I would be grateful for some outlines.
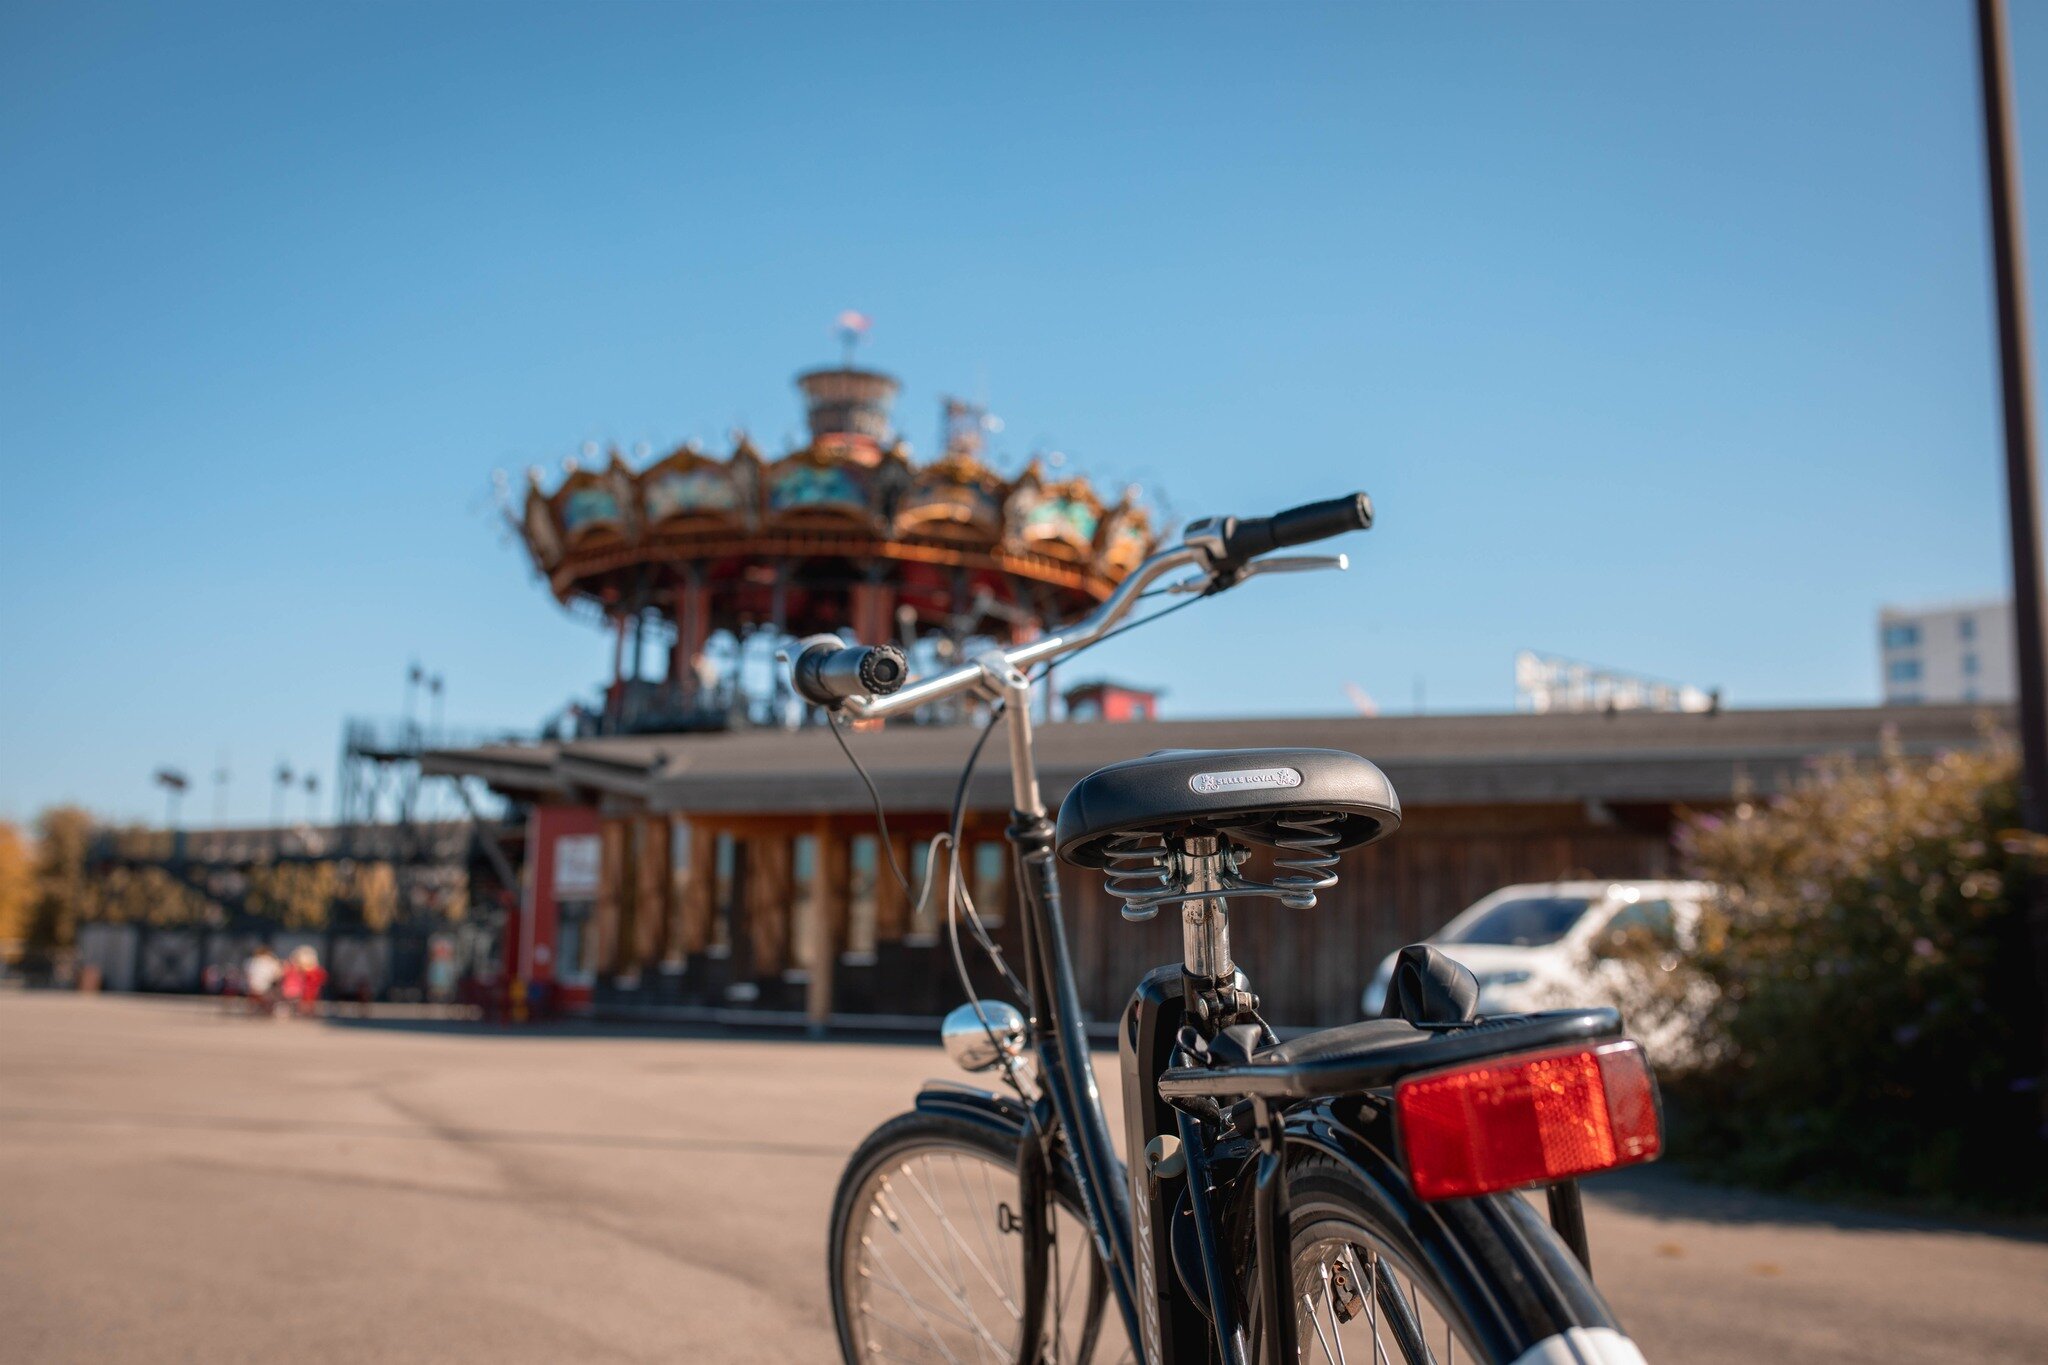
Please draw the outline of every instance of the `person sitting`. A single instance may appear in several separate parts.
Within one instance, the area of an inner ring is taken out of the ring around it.
[[[316,1012],[327,978],[327,971],[321,964],[316,950],[309,943],[298,947],[292,954],[291,968],[298,973],[299,989],[295,998],[298,1012],[303,1017],[312,1017]]]
[[[277,1004],[282,965],[277,956],[267,944],[260,944],[252,953],[244,967],[244,983],[251,1012],[260,1015],[274,1014]]]

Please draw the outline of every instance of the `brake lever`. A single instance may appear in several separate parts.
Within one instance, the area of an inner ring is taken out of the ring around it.
[[[1295,573],[1325,570],[1347,571],[1349,566],[1348,555],[1277,556],[1255,559],[1245,566],[1242,576],[1251,577],[1266,573]]]
[[[1326,570],[1346,571],[1349,566],[1348,555],[1339,554],[1323,556],[1279,556],[1256,559],[1237,569],[1226,578],[1212,575],[1205,575],[1174,582],[1159,591],[1176,595],[1210,595],[1236,585],[1251,577],[1264,573],[1296,573]]]

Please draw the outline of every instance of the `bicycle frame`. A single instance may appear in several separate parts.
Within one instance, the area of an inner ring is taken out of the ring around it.
[[[1037,1095],[1020,1083],[1018,1100],[941,1082],[918,1095],[917,1109],[964,1119],[1016,1140],[1019,1213],[1005,1231],[1022,1232],[1021,1365],[1039,1365],[1043,1348],[1054,1196],[1070,1174],[1102,1278],[1090,1283],[1086,1344],[1099,1331],[1103,1280],[1145,1365],[1187,1361],[1250,1365],[1233,1249],[1224,1245],[1226,1229],[1249,1234],[1250,1298],[1260,1320],[1261,1359],[1275,1364],[1298,1359],[1292,1227],[1284,1159],[1289,1148],[1318,1151],[1374,1190],[1406,1227],[1483,1224],[1499,1248],[1484,1258],[1487,1274],[1511,1279],[1553,1326],[1619,1330],[1578,1269],[1588,1261],[1576,1181],[1549,1185],[1550,1218],[1563,1243],[1526,1247],[1510,1230],[1529,1210],[1514,1197],[1463,1207],[1424,1204],[1407,1184],[1389,1103],[1360,1097],[1390,1090],[1403,1075],[1494,1056],[1508,1041],[1501,1033],[1451,1031],[1386,1053],[1367,1049],[1291,1059],[1264,1050],[1276,1042],[1229,953],[1218,841],[1189,836],[1179,854],[1192,859],[1182,891],[1183,960],[1148,972],[1122,1014],[1118,1038],[1128,1167],[1117,1155],[1093,1068],[1067,940],[1055,861],[1056,830],[1039,789],[1026,667],[1062,657],[1106,637],[1156,581],[1181,569],[1196,572],[1171,590],[1209,594],[1259,573],[1348,567],[1343,556],[1268,557],[1231,552],[1231,520],[1191,525],[1185,542],[1146,559],[1088,616],[1071,627],[874,697],[825,688],[805,696],[861,719],[883,719],[968,692],[1000,705],[1008,739],[1012,790],[1007,838],[1015,857],[1029,1044],[1038,1066]],[[1483,1357],[1522,1359],[1528,1342],[1488,1284],[1446,1285]],[[1619,1036],[1619,1019],[1611,1009],[1551,1011],[1516,1022],[1510,1049],[1530,1049]],[[1345,510],[1324,504],[1295,510],[1288,545],[1322,537]],[[1274,518],[1253,523],[1255,544],[1272,544]],[[1006,1046],[983,1016],[997,1058]]]
[[[1073,652],[1104,637],[1158,579],[1181,569],[1211,570],[1212,550],[1194,542],[1155,554],[1132,572],[1097,610],[1072,627],[905,686],[888,696],[852,698],[845,709],[859,719],[884,719],[971,690],[1003,705],[1012,780],[1012,817],[1006,833],[1019,880],[1024,974],[1032,1042],[1044,1093],[1020,1144],[1020,1217],[1026,1230],[1023,1342],[1041,1340],[1045,1267],[1043,1231],[1049,1211],[1051,1139],[1063,1133],[1084,1214],[1129,1338],[1152,1365],[1172,1359],[1186,1343],[1211,1336],[1210,1320],[1181,1299],[1163,1304],[1158,1281],[1174,1274],[1168,1220],[1150,1189],[1149,1171],[1134,1202],[1126,1163],[1118,1158],[1095,1077],[1065,932],[1055,859],[1054,826],[1040,793],[1033,747],[1028,667]],[[1143,1057],[1126,1054],[1124,1106],[1130,1150],[1139,1160],[1154,1136],[1175,1133],[1187,1160],[1203,1274],[1221,1360],[1242,1365],[1245,1347],[1232,1318],[1229,1272],[1200,1172],[1206,1153],[1193,1116],[1170,1107],[1157,1091],[1158,1076],[1169,1067],[1180,1022],[1182,964],[1155,970],[1134,998],[1125,1031],[1145,1037]],[[1258,1101],[1261,1150],[1256,1210],[1261,1244],[1285,1222],[1277,1113]],[[1262,1299],[1278,1329],[1270,1335],[1292,1360],[1293,1321],[1285,1255],[1263,1267]],[[1266,559],[1237,574],[1347,566],[1343,556]]]
[[[1139,1269],[1132,1237],[1126,1166],[1116,1153],[1096,1080],[1066,938],[1054,851],[1054,827],[1040,795],[1032,746],[1028,680],[1013,663],[999,668],[991,659],[984,671],[1002,699],[1011,755],[1012,817],[1006,834],[1013,851],[1021,893],[1024,979],[1029,999],[1029,1017],[1042,1086],[1057,1131],[1065,1134],[1084,1214],[1130,1341],[1142,1342],[1137,1288]],[[1024,1342],[1037,1341],[1043,1326],[1045,1257],[1043,1246],[1032,1245],[1026,1258]],[[1019,1186],[1029,1198],[1019,1216],[1027,1229],[1044,1227],[1049,1180],[1024,1178]],[[1041,1119],[1027,1136],[1020,1162],[1049,1161],[1053,1132]]]

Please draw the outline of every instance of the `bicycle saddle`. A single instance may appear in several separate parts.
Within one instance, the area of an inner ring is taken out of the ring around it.
[[[1057,817],[1056,846],[1060,857],[1081,867],[1106,867],[1106,845],[1123,834],[1158,833],[1166,836],[1220,834],[1255,843],[1275,844],[1289,837],[1290,821],[1312,816],[1327,820],[1336,837],[1330,851],[1363,846],[1397,830],[1400,823],[1400,802],[1386,776],[1369,760],[1344,751],[1308,747],[1217,750],[1164,750],[1101,768],[1080,780],[1063,800]]]

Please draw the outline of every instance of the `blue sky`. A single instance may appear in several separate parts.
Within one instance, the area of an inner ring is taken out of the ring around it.
[[[1100,650],[1089,668],[1167,687],[1169,715],[1345,712],[1350,681],[1397,709],[1505,709],[1514,650],[1528,646],[1724,688],[1733,705],[1873,700],[1878,604],[2002,593],[2005,562],[1972,37],[1968,4],[1192,6],[377,5],[135,8],[3,2],[0,18],[0,818],[75,798],[118,818],[157,814],[153,766],[232,767],[231,816],[261,818],[279,757],[331,779],[343,716],[398,712],[410,657],[446,674],[450,721],[530,724],[600,678],[608,644],[550,600],[490,512],[491,470],[555,464],[587,442],[719,441],[737,423],[776,449],[800,425],[790,375],[834,356],[828,324],[845,307],[876,318],[866,358],[904,378],[899,424],[928,452],[941,392],[985,393],[1012,455],[1057,448],[1081,470],[1162,489],[1177,514],[1262,511],[1363,486],[1381,511],[1348,576],[1266,581]],[[2048,270],[2048,7],[2016,8],[2016,63],[2035,193],[2031,256]]]

